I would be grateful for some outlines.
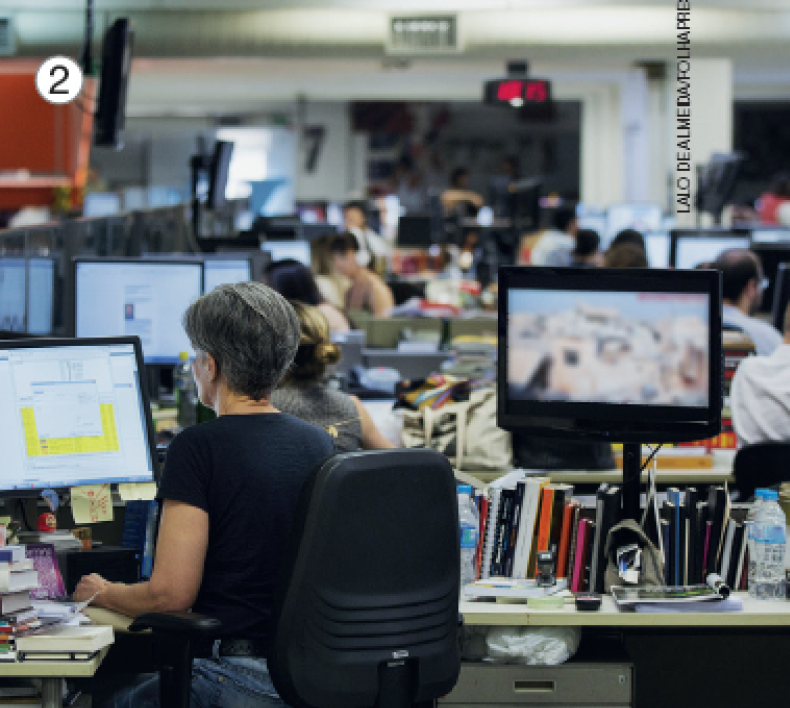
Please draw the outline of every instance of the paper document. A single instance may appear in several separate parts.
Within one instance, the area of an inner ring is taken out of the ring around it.
[[[111,489],[109,484],[96,485],[71,488],[71,505],[74,521],[78,524],[87,524],[113,520]]]
[[[154,500],[156,496],[157,486],[155,482],[148,482],[144,483],[124,483],[118,484],[119,495],[123,501],[148,500]]]

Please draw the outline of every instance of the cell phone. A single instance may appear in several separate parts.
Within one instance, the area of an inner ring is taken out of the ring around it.
[[[602,601],[601,595],[597,593],[586,592],[576,594],[575,599],[575,606],[578,611],[596,611],[600,609]]]

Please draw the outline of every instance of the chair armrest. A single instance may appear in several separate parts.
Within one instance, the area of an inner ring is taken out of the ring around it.
[[[145,613],[136,617],[129,627],[129,631],[134,632],[150,629],[155,632],[165,632],[171,635],[187,635],[194,638],[209,639],[217,637],[221,629],[221,623],[218,619],[190,612],[165,612],[163,613]]]

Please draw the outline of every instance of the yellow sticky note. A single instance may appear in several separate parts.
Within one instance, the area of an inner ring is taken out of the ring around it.
[[[118,485],[119,495],[123,501],[144,500],[155,500],[157,489],[156,483],[152,482],[147,483],[122,483]]]
[[[113,520],[111,489],[109,483],[101,485],[85,486],[71,488],[71,504],[74,521],[78,524],[87,524]]]

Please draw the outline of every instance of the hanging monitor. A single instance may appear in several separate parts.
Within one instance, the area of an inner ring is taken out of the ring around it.
[[[3,451],[3,470],[0,476],[0,493],[21,493],[26,490],[69,487],[89,484],[154,481],[156,458],[149,402],[146,393],[140,344],[136,337],[97,340],[37,339],[0,342],[0,447]]]
[[[98,102],[98,107],[95,117],[95,126],[94,143],[98,146],[119,149],[123,148],[123,131],[125,124],[126,101],[131,63],[134,34],[128,19],[122,18],[116,20],[105,34],[102,51],[102,60]]]
[[[498,423],[504,429],[529,431],[535,434],[616,442],[671,442],[709,438],[720,432],[721,401],[721,274],[715,271],[507,267],[499,271]]]

